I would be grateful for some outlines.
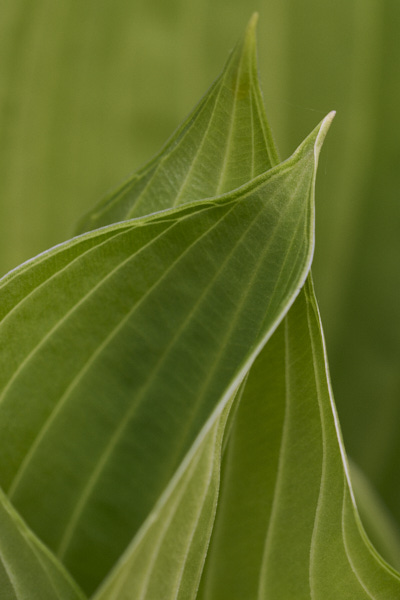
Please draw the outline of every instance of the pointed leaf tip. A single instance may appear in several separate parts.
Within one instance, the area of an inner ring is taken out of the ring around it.
[[[256,12],[254,12],[248,23],[241,43],[242,47],[242,52],[244,53],[247,51],[254,52],[256,45],[256,30],[259,14]]]
[[[246,30],[246,37],[251,36],[255,34],[256,28],[258,21],[259,17],[259,13],[258,12],[254,12],[249,21]]]
[[[323,120],[318,127],[318,132],[315,143],[314,148],[316,159],[318,158],[319,154],[327,133],[334,118],[336,114],[336,111],[331,111]]]
[[[296,159],[307,156],[313,160],[315,168],[317,167],[320,151],[332,121],[336,113],[335,111],[331,111],[312,131],[304,140],[297,149],[289,160],[296,157]]]

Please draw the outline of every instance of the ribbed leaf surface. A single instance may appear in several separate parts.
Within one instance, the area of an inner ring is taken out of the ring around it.
[[[0,597],[4,600],[84,600],[84,596],[62,566],[35,536],[21,519],[0,489]]]
[[[276,167],[277,156],[264,113],[256,71],[253,17],[244,38],[231,55],[220,77],[159,154],[91,213],[81,223],[81,231],[95,230],[42,254],[0,281],[0,434],[1,443],[0,482],[10,500],[0,497],[0,581],[8,598],[82,598],[60,566],[60,560],[94,600],[285,600],[289,598],[317,600],[392,600],[400,595],[400,578],[377,554],[363,532],[352,493],[347,464],[329,383],[324,344],[309,273],[314,243],[314,184],[319,151],[333,114],[328,115],[289,159]],[[39,536],[58,558],[37,541]]]
[[[312,251],[313,210],[312,205],[316,158],[328,120],[310,136],[290,160],[256,179],[253,183],[223,197],[124,224],[77,239],[48,253],[3,281],[0,297],[20,297],[3,317],[0,328],[2,370],[0,416],[0,428],[6,459],[1,466],[0,480],[14,504],[41,538],[53,549],[87,590],[93,589],[122,552],[158,498],[212,411],[239,383],[258,349],[270,334],[296,294],[308,270]],[[34,287],[36,269],[42,283]]]
[[[95,600],[105,600],[131,598],[143,600],[161,597],[179,600],[189,600],[196,597],[198,587],[213,525],[219,489],[222,445],[222,441],[228,415],[236,395],[232,399],[223,410],[220,416],[212,415],[211,426],[207,424],[199,435],[177,473],[148,519],[144,523],[122,559],[101,590],[95,596]]]
[[[180,204],[222,194],[244,184],[277,163],[277,156],[265,115],[257,74],[255,39],[254,30],[257,19],[255,14],[250,22],[243,40],[234,48],[222,73],[199,104],[182,124],[163,149],[153,160],[118,189],[107,197],[82,222],[80,230],[85,231],[134,217],[173,207]]]
[[[309,279],[285,319],[258,358],[250,372],[236,415],[222,468],[222,483],[213,535],[204,573],[199,599],[206,600],[228,597],[234,600],[245,598],[284,600],[291,598],[322,600],[394,599],[400,595],[400,578],[375,552],[364,534],[353,499],[348,477],[348,468],[330,387],[323,338],[313,290]]]

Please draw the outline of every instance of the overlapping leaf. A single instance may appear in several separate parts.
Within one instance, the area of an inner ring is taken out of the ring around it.
[[[311,254],[312,209],[309,202],[314,173],[314,144],[318,130],[291,160],[268,173],[238,193],[116,227],[116,234],[105,239],[103,231],[71,243],[70,262],[52,274],[3,317],[0,330],[2,355],[1,437],[3,442],[2,483],[10,497],[35,531],[52,547],[78,577],[92,583],[118,557],[179,464],[196,434],[225,391],[239,382],[249,361],[273,328],[307,272]],[[47,259],[52,263],[67,251],[62,246],[31,267],[45,270]],[[10,286],[23,286],[32,273],[26,269],[9,280]],[[76,257],[75,245],[97,239],[97,244]],[[5,280],[0,295],[8,296],[8,284]]]
[[[359,514],[371,542],[385,560],[398,571],[400,570],[400,534],[395,519],[372,484],[354,461],[350,460],[350,466],[351,480]]]
[[[313,190],[316,160],[329,119],[316,129],[290,160],[262,175],[235,192],[88,234],[48,253],[4,279],[0,292],[5,307],[0,329],[2,356],[0,423],[4,459],[1,465],[1,481],[12,501],[37,534],[55,551],[86,590],[93,591],[120,555],[148,515],[217,404],[221,410],[245,374],[254,357],[291,303],[309,268],[313,243]],[[255,153],[251,165],[261,169]]]
[[[62,566],[36,537],[21,519],[0,489],[0,597],[4,600],[84,600],[84,596]]]
[[[366,538],[359,520],[349,484],[346,460],[330,388],[324,346],[319,318],[311,283],[308,281],[285,319],[260,355],[250,372],[235,419],[222,469],[222,485],[213,535],[203,576],[200,599],[207,600],[227,596],[233,600],[247,598],[286,600],[291,597],[318,600],[394,599],[400,594],[399,576],[379,557]]]
[[[215,196],[234,189],[247,182],[277,163],[277,156],[267,121],[258,81],[254,30],[257,20],[256,13],[250,22],[243,40],[233,50],[222,73],[199,104],[188,117],[162,150],[153,160],[118,189],[103,200],[82,222],[80,230],[85,231],[134,217],[173,207],[183,203]]]
[[[328,383],[323,344],[312,289],[308,283],[278,330],[270,337],[294,301],[309,271],[313,246],[313,194],[317,157],[332,116],[324,120],[289,160],[274,168],[276,155],[263,112],[256,76],[253,20],[242,44],[232,55],[222,75],[162,153],[84,221],[83,230],[134,216],[141,217],[83,235],[41,256],[10,274],[0,283],[0,349],[2,365],[0,388],[1,486],[35,532],[51,547],[88,593],[98,600],[172,600],[236,598],[391,599],[399,593],[399,578],[374,552],[361,529],[346,475],[346,463]],[[199,592],[198,587],[210,536],[211,544]],[[221,497],[217,504],[223,450]]]
[[[199,435],[175,476],[133,541],[113,572],[106,580],[104,585],[95,596],[95,600],[110,600],[114,598],[134,598],[138,600],[149,600],[153,598],[173,598],[177,600],[188,600],[196,597],[197,591],[213,525],[219,489],[222,445],[227,420],[233,402],[240,400],[240,394],[234,394],[219,416],[214,414]]]

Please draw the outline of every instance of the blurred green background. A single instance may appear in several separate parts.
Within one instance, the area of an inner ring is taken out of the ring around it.
[[[0,0],[0,270],[2,274],[39,252],[72,236],[76,220],[109,190],[154,154],[216,77],[254,10],[259,11],[259,63],[267,111],[282,158],[286,158],[329,110],[338,110],[321,159],[317,187],[317,237],[314,275],[326,336],[334,390],[347,449],[376,485],[400,523],[400,36],[400,0],[99,0],[12,0]]]

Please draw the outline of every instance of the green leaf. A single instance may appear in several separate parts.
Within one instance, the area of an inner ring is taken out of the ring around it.
[[[173,207],[184,203],[222,194],[246,183],[278,162],[269,127],[267,123],[257,76],[255,27],[258,17],[255,13],[249,24],[243,40],[233,50],[222,73],[199,104],[187,118],[157,156],[119,188],[104,199],[83,221],[78,230],[83,232],[116,222]]]
[[[351,460],[350,465],[351,479],[360,517],[367,534],[374,546],[385,560],[399,571],[400,569],[400,532],[396,522],[384,502],[360,468]]]
[[[228,416],[235,398],[235,394],[223,410],[220,416],[213,415],[201,432],[165,491],[114,570],[96,595],[94,600],[110,600],[114,598],[134,598],[138,600],[157,598],[181,600],[189,600],[196,597],[197,591],[213,525],[219,490],[222,442]]]
[[[199,599],[204,600],[225,597],[232,599],[252,598],[282,600],[292,598],[320,600],[393,599],[400,595],[400,577],[380,558],[365,536],[352,495],[346,459],[330,387],[323,337],[312,285],[309,279],[285,319],[258,358],[249,374],[231,433],[222,469],[222,481],[215,526],[204,572]]]
[[[33,534],[16,512],[0,489],[0,596],[6,600],[84,600],[84,596],[62,566],[46,548]]]
[[[8,305],[0,325],[1,382],[0,429],[4,458],[0,467],[0,480],[14,504],[35,532],[54,550],[85,590],[92,592],[118,558],[149,513],[217,404],[222,408],[298,292],[309,270],[313,246],[313,190],[318,152],[332,116],[328,117],[302,144],[292,158],[230,194],[117,225],[80,237],[43,255],[5,278],[0,287],[0,302]]]
[[[159,211],[163,213],[109,227],[75,239],[33,260],[0,281],[0,349],[5,367],[0,379],[0,431],[4,461],[0,466],[0,481],[31,526],[54,550],[90,594],[100,584],[95,600],[127,599],[208,600],[255,598],[332,600],[391,599],[399,595],[399,577],[371,547],[360,522],[349,481],[347,465],[329,384],[323,338],[312,287],[308,281],[280,327],[273,333],[293,302],[309,271],[313,244],[313,190],[318,153],[331,116],[306,141],[289,161],[273,169],[277,157],[263,111],[256,74],[253,18],[242,44],[233,52],[221,77],[157,157],[96,208],[84,221],[81,231]],[[197,589],[210,537],[211,542],[199,594]],[[58,577],[58,563],[43,549]],[[221,457],[223,453],[221,494],[218,503]]]

